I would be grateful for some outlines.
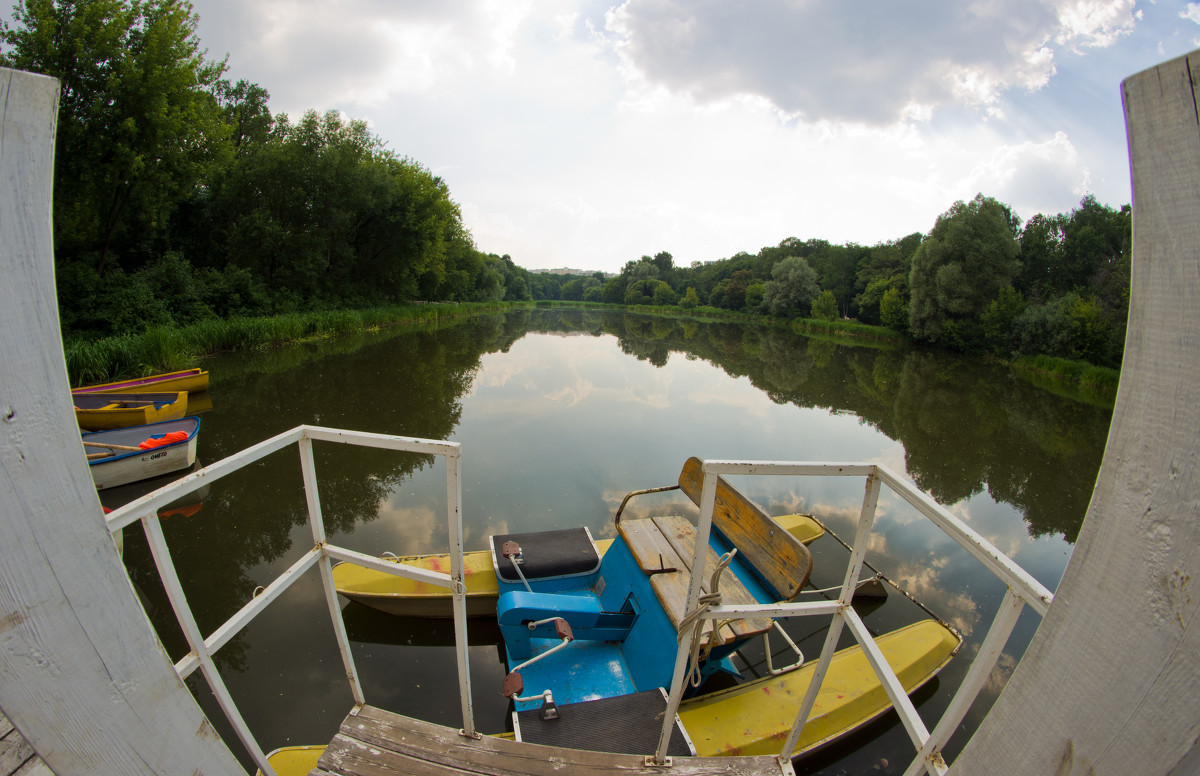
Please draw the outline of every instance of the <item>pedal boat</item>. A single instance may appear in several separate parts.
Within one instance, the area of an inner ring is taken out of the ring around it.
[[[683,516],[662,516],[621,520],[622,509],[632,496],[678,488],[699,503],[703,475],[698,458],[686,462],[677,486],[632,492],[617,511],[615,539],[596,542],[586,528],[491,536],[489,551],[464,554],[469,612],[497,617],[509,670],[501,692],[512,700],[512,735],[516,740],[562,747],[621,753],[654,751],[668,700],[680,633],[695,628],[685,609],[696,542],[696,527]],[[779,629],[769,616],[718,621],[702,620],[688,669],[694,681],[677,714],[667,755],[732,756],[778,752],[817,668],[799,654],[793,666],[767,666],[769,675],[715,691],[705,691],[704,682],[719,672],[741,677],[732,659],[738,649]],[[825,531],[810,517],[773,518],[719,477],[701,594],[719,593],[722,604],[768,604],[794,600],[808,583],[813,561],[806,545]],[[862,649],[856,646],[836,652],[795,752],[800,755],[843,736],[887,712],[892,704]],[[877,637],[876,643],[908,694],[932,679],[960,648],[960,635],[930,618]],[[393,577],[368,585],[375,573],[344,563],[333,570],[340,592],[384,611],[446,616],[449,602],[443,592]],[[448,571],[447,556],[416,557],[427,569]]]
[[[685,612],[698,531],[685,517],[661,516],[622,520],[617,512],[617,534],[602,554],[585,528],[491,537],[491,555],[499,594],[496,611],[509,669],[502,692],[513,701],[513,732],[518,741],[631,754],[655,749],[670,688],[681,634],[691,630],[693,645],[687,669],[691,696],[681,703],[666,754],[712,756],[768,754],[779,750],[814,674],[817,661],[776,669],[768,662],[769,675],[719,692],[696,694],[717,671],[741,676],[730,658],[743,646],[780,628],[767,616],[714,621]],[[707,555],[702,569],[701,604],[770,604],[795,600],[808,583],[813,561],[806,545],[722,478],[718,477]],[[800,754],[840,737],[889,710],[891,703],[860,646],[836,653],[795,753]],[[962,645],[959,634],[934,620],[923,620],[875,639],[908,694],[933,678]],[[691,457],[682,470],[678,486],[698,503],[703,479],[700,460]]]
[[[399,577],[350,563],[340,563],[333,568],[336,591],[348,599],[389,614],[412,617],[451,618],[451,596],[447,589],[431,584]],[[467,613],[468,617],[495,617],[499,588],[490,549],[463,553]],[[824,534],[824,528],[809,515],[791,514],[772,518],[785,530],[806,545]],[[389,554],[384,559],[393,562],[401,562],[421,569],[447,573],[451,570],[449,554],[435,554],[396,556]],[[593,542],[597,551],[602,557],[612,543],[613,539],[601,539]]]

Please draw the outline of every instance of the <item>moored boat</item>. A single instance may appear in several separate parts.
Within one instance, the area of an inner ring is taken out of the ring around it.
[[[180,391],[195,393],[207,391],[209,383],[209,372],[198,368],[172,372],[90,386],[86,386],[72,389],[72,394],[113,393],[148,391],[160,391],[169,392]]]
[[[794,725],[796,700],[806,695],[817,669],[816,661],[807,662],[773,617],[775,605],[797,602],[805,592],[813,564],[807,545],[722,478],[715,479],[711,526],[696,525],[679,515],[616,519],[616,536],[602,552],[586,528],[493,536],[491,557],[498,591],[496,610],[509,670],[502,692],[514,703],[513,724],[516,740],[597,751],[635,753],[655,747],[660,733],[654,720],[671,707],[666,692],[679,668],[676,651],[662,647],[690,637],[693,647],[686,661],[686,695],[695,696],[677,705],[676,728],[666,753],[677,756],[737,756],[776,752]],[[834,654],[795,753],[802,753],[846,734],[888,710],[892,704],[864,649],[857,645]],[[873,645],[891,667],[905,693],[911,693],[937,674],[960,648],[961,636],[939,620],[925,619],[877,638]],[[790,643],[797,656],[793,664],[776,670],[767,659],[768,676],[718,692],[706,692],[705,683],[719,672],[741,677],[732,658],[752,642],[771,655],[768,638],[774,631]],[[703,463],[691,457],[682,470],[678,486],[696,502],[702,503]],[[724,605],[746,609],[748,614],[715,620],[700,619],[707,608]],[[700,603],[687,609],[697,583]]]
[[[151,478],[186,468],[195,462],[197,438],[200,422],[198,418],[186,417],[181,419],[131,427],[82,434],[82,441],[88,453],[88,462],[94,483],[99,490]]]
[[[402,616],[444,618],[452,616],[450,592],[442,587],[418,580],[408,579],[350,563],[341,563],[333,568],[333,576],[337,591],[348,599],[387,613]],[[471,617],[495,617],[499,589],[489,549],[463,553],[467,614]],[[824,528],[809,515],[794,514],[774,517],[776,523],[807,545],[824,534]],[[450,569],[450,558],[447,553],[403,556],[387,555],[382,559],[444,574]],[[594,541],[597,550],[602,556],[612,542],[611,538]]]
[[[156,393],[114,393],[76,394],[72,396],[77,421],[81,429],[96,431],[129,427],[179,419],[185,416],[188,410],[188,393],[184,391]]]

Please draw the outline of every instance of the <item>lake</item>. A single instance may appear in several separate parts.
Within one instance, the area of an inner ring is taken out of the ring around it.
[[[472,316],[433,326],[397,329],[210,359],[212,409],[203,412],[198,458],[209,464],[287,429],[306,424],[461,442],[465,548],[482,550],[490,534],[586,524],[597,538],[614,536],[612,515],[627,491],[675,483],[686,457],[879,463],[915,482],[1053,591],[1060,580],[1086,509],[1103,452],[1112,409],[1057,396],[990,362],[913,349],[806,338],[783,328],[653,317],[614,311],[538,309]],[[290,448],[183,499],[163,524],[189,601],[205,634],[209,633],[311,547],[298,457]],[[310,574],[216,655],[226,681],[262,747],[327,742],[352,704],[317,576]],[[317,443],[315,460],[330,541],[368,554],[437,552],[446,549],[444,468],[425,457]],[[998,605],[1005,588],[964,551],[896,498],[884,495],[868,560],[965,635],[963,651],[914,698],[927,723],[946,706]],[[458,728],[460,721],[450,623],[398,619],[356,604],[345,604],[344,615],[369,703]],[[863,497],[861,478],[731,478],[771,514],[811,513],[848,540]],[[798,773],[901,773],[914,752],[896,716],[890,713],[840,744],[796,762]],[[472,621],[470,654],[477,728],[486,733],[505,729],[507,701],[498,694],[505,671],[495,625]],[[138,527],[125,529],[125,563],[164,643],[175,660],[187,652]],[[1017,663],[1040,620],[1026,611],[987,687],[946,750],[951,758],[960,751]],[[813,544],[815,587],[840,584],[847,555],[827,536]],[[859,609],[870,629],[882,633],[921,615],[895,594],[884,604]],[[694,515],[696,509],[676,492],[633,501],[642,510]],[[823,630],[788,624],[807,656],[817,657]],[[189,680],[213,722],[224,732],[227,726],[198,675]],[[746,651],[746,671],[761,670],[762,648]],[[136,495],[125,490],[101,494],[111,507]]]

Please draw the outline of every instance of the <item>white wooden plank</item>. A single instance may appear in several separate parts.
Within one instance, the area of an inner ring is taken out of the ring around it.
[[[107,531],[78,436],[59,336],[50,224],[52,155],[58,85],[48,77],[0,69],[0,274],[0,425],[0,499],[5,515],[0,522],[0,618],[6,624],[0,650],[0,706],[57,774],[243,773],[176,675],[136,598]]]
[[[1195,692],[1200,670],[1200,519],[1200,296],[1200,119],[1196,108],[1200,50],[1126,79],[1123,88],[1132,170],[1134,217],[1132,297],[1123,369],[1105,456],[1078,542],[1048,614],[991,713],[953,765],[950,774],[1138,774],[1142,776],[1195,773],[1200,754],[1200,693]]]

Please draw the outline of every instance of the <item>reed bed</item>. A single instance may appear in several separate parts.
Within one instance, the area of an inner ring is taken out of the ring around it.
[[[64,354],[70,382],[74,386],[106,382],[192,367],[204,356],[220,352],[272,348],[295,343],[395,325],[433,323],[443,319],[511,306],[504,303],[449,303],[379,307],[362,310],[337,310],[282,314],[268,317],[237,317],[226,319],[207,319],[182,327],[156,326],[139,333],[102,338],[68,337],[64,344]]]
[[[1041,355],[1023,357],[1011,363],[1012,368],[1036,385],[1051,391],[1093,404],[1110,407],[1114,404],[1120,377],[1119,370],[1093,365],[1089,363]]]

